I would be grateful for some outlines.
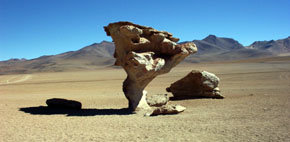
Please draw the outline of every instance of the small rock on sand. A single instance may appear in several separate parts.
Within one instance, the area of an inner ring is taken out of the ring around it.
[[[80,102],[74,100],[70,100],[59,98],[54,98],[46,100],[46,104],[47,104],[49,108],[67,109],[81,109],[82,105]]]
[[[149,105],[152,106],[159,107],[165,105],[166,105],[169,100],[169,96],[166,94],[155,94],[157,95],[147,96],[146,100]]]
[[[173,114],[177,114],[183,112],[186,108],[180,105],[162,105],[164,106],[154,108],[152,112],[150,113],[145,114],[145,116],[151,116],[164,115]]]

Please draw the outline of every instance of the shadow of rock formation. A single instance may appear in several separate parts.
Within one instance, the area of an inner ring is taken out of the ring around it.
[[[131,112],[128,108],[116,109],[82,109],[78,110],[68,109],[62,109],[50,108],[46,106],[38,106],[36,107],[30,107],[20,108],[19,111],[23,111],[23,112],[32,114],[33,115],[57,115],[62,114],[68,116],[89,116],[106,115],[128,115],[132,114],[132,110]]]

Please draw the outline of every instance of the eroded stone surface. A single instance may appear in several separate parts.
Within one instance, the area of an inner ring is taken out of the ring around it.
[[[155,94],[157,95],[147,96],[146,100],[149,105],[150,106],[159,107],[165,105],[166,105],[169,100],[169,96],[166,94]]]
[[[207,72],[208,71],[201,71],[193,70],[187,75],[181,79],[175,82],[169,87],[166,89],[168,92],[172,92],[174,99],[178,99],[197,98],[203,97],[208,98],[225,98],[220,93],[218,86],[220,80],[215,74]]]
[[[197,52],[197,48],[193,42],[183,44],[179,44],[175,43],[180,39],[174,37],[171,33],[164,31],[159,31],[150,27],[143,26],[135,24],[128,22],[118,22],[116,23],[112,23],[105,27],[104,28],[108,36],[111,36],[115,44],[116,49],[115,50],[114,56],[116,59],[115,65],[122,66],[127,73],[127,77],[123,84],[123,91],[125,95],[129,102],[129,108],[134,111],[138,109],[151,109],[146,100],[146,96],[147,92],[143,89],[157,76],[161,74],[167,73],[174,67],[179,63],[186,57],[191,54]]]
[[[186,108],[180,105],[165,105],[163,106],[154,108],[152,112],[145,114],[145,116],[152,116],[161,115],[176,114],[183,112]]]

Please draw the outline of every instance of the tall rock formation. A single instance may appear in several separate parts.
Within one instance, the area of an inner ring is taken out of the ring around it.
[[[186,57],[191,54],[197,52],[197,48],[193,42],[190,42],[182,44],[177,44],[179,39],[174,37],[171,33],[164,31],[159,31],[150,27],[143,26],[135,24],[128,22],[115,22],[117,23],[112,23],[105,27],[104,28],[108,36],[111,36],[116,46],[114,56],[116,59],[115,65],[122,66],[127,73],[127,77],[123,83],[123,91],[125,95],[129,102],[129,108],[134,111],[142,109],[151,109],[146,100],[146,96],[147,92],[143,89],[158,75],[167,73],[174,67],[179,63]]]

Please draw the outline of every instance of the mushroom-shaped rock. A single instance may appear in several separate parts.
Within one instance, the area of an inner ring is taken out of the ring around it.
[[[218,85],[220,80],[215,74],[207,72],[208,71],[201,71],[193,70],[187,75],[181,79],[175,82],[169,87],[166,89],[168,92],[172,92],[173,96],[174,96],[173,99],[178,99],[197,98],[202,98],[200,97],[209,98],[217,98],[221,99],[225,97],[220,94],[220,91]]]
[[[150,107],[146,100],[146,96],[147,92],[143,89],[157,76],[161,74],[167,73],[174,67],[179,63],[186,57],[191,54],[197,52],[197,48],[193,42],[182,44],[177,44],[178,38],[174,38],[171,33],[163,31],[159,31],[150,27],[143,26],[135,24],[128,22],[118,22],[116,23],[112,23],[105,27],[104,28],[108,36],[111,36],[116,46],[114,56],[116,59],[115,65],[118,65],[123,67],[127,74],[127,77],[123,83],[123,91],[125,95],[129,102],[129,108],[134,111],[140,109],[149,109]]]

